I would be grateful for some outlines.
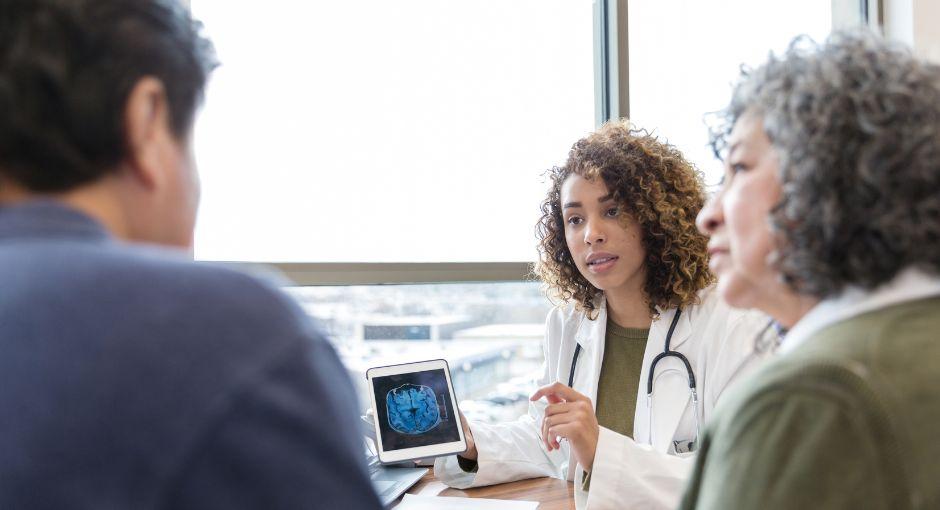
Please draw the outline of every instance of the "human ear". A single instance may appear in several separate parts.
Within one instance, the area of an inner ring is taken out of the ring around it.
[[[165,88],[160,80],[150,76],[144,76],[134,85],[126,101],[123,120],[127,152],[126,163],[131,175],[140,185],[149,190],[159,189],[166,178],[166,170],[163,159],[165,144],[173,140]]]

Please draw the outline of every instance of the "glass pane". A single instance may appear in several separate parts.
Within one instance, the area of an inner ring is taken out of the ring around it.
[[[831,30],[832,22],[831,2],[827,0],[758,1],[748,0],[650,0],[630,2],[629,18],[630,112],[633,121],[667,139],[678,147],[705,173],[707,184],[715,184],[721,176],[721,165],[713,156],[708,144],[708,133],[703,120],[704,114],[724,108],[730,98],[732,84],[737,78],[741,64],[757,65],[764,61],[770,51],[783,51],[794,36],[804,33],[821,42]]]
[[[448,361],[460,408],[469,419],[488,422],[512,420],[524,413],[543,362],[542,346],[544,321],[551,305],[541,293],[537,282],[320,287],[286,288],[317,321],[335,344],[355,384],[363,409],[369,401],[364,372],[372,367],[441,358]]]
[[[196,127],[196,148],[203,184],[203,200],[196,237],[198,259],[297,262],[453,262],[528,261],[535,258],[533,230],[544,189],[543,170],[562,161],[573,142],[594,128],[592,0],[371,0],[321,2],[192,0],[192,9],[216,44],[221,64],[208,88],[205,108]]]

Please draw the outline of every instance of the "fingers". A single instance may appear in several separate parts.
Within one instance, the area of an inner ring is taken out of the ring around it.
[[[546,407],[544,412],[545,416],[551,416],[557,414],[574,411],[590,412],[593,413],[593,408],[590,401],[579,401],[575,402],[564,402],[556,404],[551,404]]]
[[[467,450],[460,456],[473,460],[477,459],[477,451],[473,435],[468,422],[462,412],[458,411],[459,416],[464,433],[465,440],[467,445]]]
[[[458,411],[459,416],[461,424],[465,432],[465,434],[469,434],[470,432],[470,428],[467,420],[464,415],[461,411]]]
[[[541,426],[541,439],[547,450],[551,451],[560,447],[556,435],[549,434],[548,429],[549,424],[561,423],[562,421],[566,422],[571,420],[586,421],[588,417],[588,413],[593,414],[593,408],[589,400],[588,401],[566,402],[548,405],[545,410]]]
[[[593,415],[593,410],[589,403],[576,402],[574,403],[555,404],[548,407],[541,424],[541,438],[548,451],[560,448],[558,437],[568,438],[571,430],[582,432],[590,426]],[[571,425],[574,429],[567,428],[561,429],[557,427]],[[569,431],[565,433],[557,433],[561,430]]]
[[[578,437],[581,431],[579,424],[575,422],[560,424],[549,427],[548,432],[554,437],[562,437],[570,440]]]
[[[543,445],[547,451],[551,452],[555,447],[555,439],[548,434],[547,425],[544,419],[540,425],[540,434]]]
[[[552,422],[552,419],[548,417],[544,417],[541,424],[541,436],[544,444],[549,452],[560,448],[560,444],[557,436],[553,435],[549,432],[548,428]],[[558,419],[556,414],[555,420]]]
[[[542,422],[540,426],[541,430],[541,436],[543,444],[547,451],[551,451],[559,447],[556,437],[550,435],[547,430],[548,424],[544,416]]]
[[[539,388],[530,398],[532,402],[544,397],[551,403],[557,403],[561,401],[577,401],[590,400],[585,396],[560,382],[556,382]]]
[[[551,451],[560,448],[557,435],[550,433],[548,429],[549,424],[560,423],[553,416],[577,411],[578,415],[582,417],[586,413],[593,415],[593,407],[590,399],[582,394],[559,382],[556,382],[539,388],[529,399],[535,401],[544,397],[550,404],[546,407],[541,426],[541,439],[547,451]]]

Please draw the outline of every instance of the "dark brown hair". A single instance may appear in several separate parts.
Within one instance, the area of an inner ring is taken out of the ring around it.
[[[617,203],[624,218],[632,218],[640,225],[646,257],[646,275],[645,292],[652,317],[658,317],[658,310],[685,306],[696,303],[698,292],[714,281],[707,267],[707,238],[696,229],[695,220],[706,199],[702,177],[677,149],[643,130],[634,129],[627,120],[610,122],[574,144],[564,165],[550,169],[551,187],[541,206],[542,215],[536,228],[540,255],[536,273],[546,285],[551,296],[566,302],[573,301],[592,318],[596,318],[595,299],[603,292],[591,284],[578,270],[567,246],[560,199],[561,184],[571,175],[578,175],[590,180],[601,179]]]
[[[123,118],[127,99],[136,83],[145,76],[157,77],[165,88],[172,131],[182,140],[190,130],[210,72],[217,64],[212,44],[200,34],[201,26],[178,0],[17,0],[0,3],[0,171],[2,175],[35,192],[61,192],[92,182],[109,172],[127,155]]]

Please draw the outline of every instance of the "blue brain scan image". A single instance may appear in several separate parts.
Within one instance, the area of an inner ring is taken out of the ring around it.
[[[437,427],[441,422],[440,412],[435,394],[432,389],[427,386],[410,384],[405,384],[389,391],[386,396],[388,422],[392,429],[403,434],[416,435],[425,433]]]

